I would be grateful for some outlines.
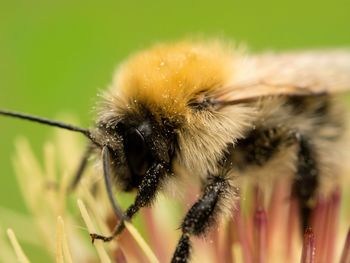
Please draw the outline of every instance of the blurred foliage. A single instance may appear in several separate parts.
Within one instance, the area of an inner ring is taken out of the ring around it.
[[[337,47],[350,46],[350,2],[345,0],[325,1],[304,1],[300,0],[290,1],[267,0],[263,1],[162,1],[47,1],[41,0],[25,1],[0,1],[0,108],[6,108],[56,119],[59,113],[70,113],[77,117],[84,127],[92,124],[94,102],[98,92],[108,85],[116,65],[129,54],[155,42],[176,39],[194,34],[200,34],[204,36],[223,36],[238,42],[245,42],[254,51],[268,49],[277,50],[301,48]],[[14,120],[1,118],[0,159],[0,205],[25,212],[15,180],[11,160],[14,150],[13,142],[17,136],[24,135],[29,138],[37,153],[41,155],[42,143],[52,136],[51,128]]]

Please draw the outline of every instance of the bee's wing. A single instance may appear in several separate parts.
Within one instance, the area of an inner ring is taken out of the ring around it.
[[[336,50],[332,51],[301,52],[276,54],[265,54],[247,57],[238,70],[237,78],[234,83],[217,91],[213,96],[213,101],[228,103],[235,103],[264,96],[287,95],[313,95],[327,93],[335,93],[350,90],[350,50]]]

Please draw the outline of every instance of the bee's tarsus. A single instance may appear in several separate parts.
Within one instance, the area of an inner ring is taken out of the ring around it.
[[[122,219],[115,227],[111,235],[112,239],[113,238],[117,236],[122,233],[122,232],[125,228],[125,224],[124,223],[126,219]]]
[[[101,240],[105,242],[109,242],[113,240],[114,236],[105,236],[94,233],[91,233],[90,235],[92,244],[94,244],[95,240]]]
[[[124,221],[126,220],[124,219],[122,219],[116,226],[113,231],[111,235],[110,236],[106,236],[95,233],[90,233],[91,241],[93,245],[95,241],[96,240],[101,240],[104,242],[109,242],[111,241],[120,234],[121,234],[125,227]]]

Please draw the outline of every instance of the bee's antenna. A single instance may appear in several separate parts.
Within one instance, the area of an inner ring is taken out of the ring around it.
[[[14,112],[6,110],[1,110],[0,108],[0,115],[8,116],[12,117],[31,121],[39,123],[57,127],[81,133],[88,137],[91,141],[92,139],[91,134],[89,130],[89,129],[82,128],[78,127],[68,124],[62,122],[56,121],[51,120],[35,116],[16,112]]]

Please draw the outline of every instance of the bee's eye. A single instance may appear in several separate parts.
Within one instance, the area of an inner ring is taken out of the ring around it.
[[[139,175],[143,175],[146,173],[148,166],[149,153],[144,137],[139,130],[135,128],[132,128],[127,130],[124,136],[124,148],[127,161],[130,169],[133,174]]]

